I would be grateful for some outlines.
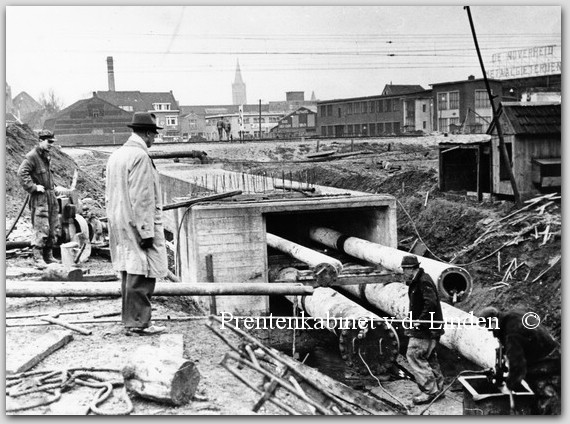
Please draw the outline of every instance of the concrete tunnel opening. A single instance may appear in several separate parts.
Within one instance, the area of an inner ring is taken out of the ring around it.
[[[333,333],[326,329],[301,332],[296,333],[297,351],[302,357],[308,353],[307,364],[318,368],[328,374],[335,374],[335,378],[345,382],[351,375],[357,378],[363,378],[368,373],[358,357],[359,346],[367,364],[377,373],[385,372],[391,366],[398,351],[399,341],[396,333],[389,325],[388,328],[379,328],[366,333],[364,339],[356,341],[358,331],[337,331]],[[340,261],[345,268],[349,266],[371,271],[378,267],[333,248],[327,247],[311,239],[309,230],[312,226],[323,225],[378,242],[389,241],[385,231],[387,208],[350,208],[346,209],[298,211],[283,213],[268,213],[264,215],[266,233],[282,238],[288,241],[322,253]],[[281,270],[289,266],[301,271],[309,272],[310,266],[268,245],[267,254],[269,281],[276,281]],[[301,298],[296,311],[291,297],[279,296],[269,296],[269,311],[275,315],[299,316],[302,311],[314,311],[315,306],[307,308]],[[345,311],[358,308],[357,304],[347,303],[341,309]],[[283,346],[287,352],[291,350],[290,339]],[[328,310],[335,317],[335,308]],[[315,316],[322,318],[324,310]],[[368,312],[364,309],[356,315]],[[343,297],[342,293],[337,293],[339,298]],[[313,314],[304,312],[306,317]]]
[[[279,213],[268,213],[264,214],[266,232],[271,233],[298,244],[323,252],[328,255],[341,259],[342,262],[349,261],[361,264],[365,263],[357,258],[349,257],[341,252],[330,249],[310,239],[308,230],[315,225],[325,225],[335,228],[342,228],[346,231],[353,231],[361,236],[368,234],[374,234],[374,217],[378,215],[373,208],[357,208],[359,209],[310,211]],[[278,250],[268,246],[267,251],[269,281],[275,280],[278,272],[289,265],[301,270],[309,270],[309,265],[290,257]],[[294,313],[293,304],[282,295],[269,296],[269,311],[274,314],[292,316]]]

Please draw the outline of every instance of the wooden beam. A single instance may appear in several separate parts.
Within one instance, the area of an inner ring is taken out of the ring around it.
[[[38,339],[27,344],[25,349],[21,349],[15,354],[7,354],[6,359],[6,374],[9,375],[28,371],[54,352],[69,343],[73,338],[72,333],[68,331],[59,331],[57,332],[49,332]]]
[[[213,257],[211,253],[205,256],[206,266],[207,282],[214,283]],[[217,309],[216,298],[213,294],[209,299],[210,313],[212,315],[217,315]]]
[[[91,330],[87,330],[83,328],[73,324],[48,316],[39,318],[43,321],[49,322],[49,323],[61,326],[77,332],[84,335],[91,335],[92,331]]]
[[[476,160],[477,190],[477,196],[478,202],[482,202],[482,199],[481,176],[481,145],[477,146],[479,147],[476,151]]]

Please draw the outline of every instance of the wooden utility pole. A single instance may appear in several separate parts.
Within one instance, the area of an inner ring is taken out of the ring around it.
[[[261,141],[262,131],[262,117],[261,102],[261,98],[259,101],[259,138]]]
[[[504,141],[502,130],[499,120],[498,114],[494,104],[494,97],[491,91],[479,47],[473,22],[469,6],[463,6],[467,11],[471,29],[481,68],[492,110],[493,120],[495,123],[499,140],[499,147],[503,163],[508,173],[512,188],[516,207],[520,208],[522,205],[514,176]]]

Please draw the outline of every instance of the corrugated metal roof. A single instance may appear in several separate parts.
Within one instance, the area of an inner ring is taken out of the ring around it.
[[[533,105],[519,104],[517,105],[502,105],[501,109],[505,119],[507,119],[515,134],[519,135],[544,134],[561,134],[561,104]]]

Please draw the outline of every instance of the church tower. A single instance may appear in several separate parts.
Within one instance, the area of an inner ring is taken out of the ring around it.
[[[234,83],[232,85],[232,101],[233,105],[238,105],[247,104],[246,93],[246,86],[242,79],[241,72],[239,64],[239,58],[237,64]]]

